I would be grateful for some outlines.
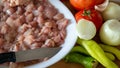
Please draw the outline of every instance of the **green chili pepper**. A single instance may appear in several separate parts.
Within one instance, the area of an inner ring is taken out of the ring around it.
[[[98,62],[93,58],[89,56],[85,56],[75,52],[71,52],[73,53],[70,53],[63,59],[67,62],[71,62],[78,63],[82,64],[85,68],[96,68],[96,67],[98,64]]]
[[[115,60],[115,56],[111,53],[107,52],[105,52],[105,55],[111,60]]]
[[[85,49],[84,47],[80,46],[76,46],[72,48],[71,52],[78,52],[86,55],[90,55],[89,54]]]
[[[85,48],[79,45],[76,45],[76,46],[72,48],[71,52],[77,52],[87,55],[91,56],[90,55],[85,49]],[[105,51],[105,55],[111,60],[115,60],[115,58],[113,54],[106,52]]]
[[[115,47],[102,44],[99,45],[104,49],[102,50],[113,53],[120,61],[120,50]]]
[[[82,45],[88,52],[91,56],[101,63],[101,64],[107,68],[118,68],[118,66],[108,58],[106,56],[103,50],[95,41],[91,40],[86,40],[78,39],[77,42],[78,43]]]

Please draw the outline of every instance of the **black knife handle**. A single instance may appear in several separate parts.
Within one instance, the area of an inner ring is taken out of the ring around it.
[[[15,52],[10,52],[6,53],[1,53],[0,56],[0,64],[7,62],[15,62],[16,61]]]

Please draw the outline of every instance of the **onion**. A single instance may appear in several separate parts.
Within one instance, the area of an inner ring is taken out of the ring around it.
[[[76,29],[78,33],[79,38],[83,39],[88,40],[92,39],[96,34],[96,28],[92,21],[91,21],[84,19],[80,19],[77,24],[76,27]]]
[[[102,26],[100,30],[100,38],[103,43],[110,45],[116,46],[120,45],[120,22],[119,21],[115,19],[111,19],[111,20],[106,21]]]
[[[120,20],[120,7],[117,3],[111,2],[110,2],[107,7],[102,13],[104,20],[115,19],[116,19]]]

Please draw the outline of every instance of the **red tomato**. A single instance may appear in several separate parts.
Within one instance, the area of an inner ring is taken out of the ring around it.
[[[103,22],[103,19],[101,15],[97,10],[92,9],[90,10],[82,10],[75,14],[75,16],[77,23],[80,19],[84,19],[83,18],[93,22],[95,25],[97,30],[99,30]]]
[[[104,2],[106,0],[96,0],[95,3],[96,1],[96,5],[98,5]]]
[[[70,0],[70,2],[73,7],[78,10],[82,9],[86,9],[90,8],[94,6],[95,2],[94,0]]]
[[[99,4],[103,2],[105,0],[70,0],[70,4],[77,10],[85,9],[94,8],[94,6]]]

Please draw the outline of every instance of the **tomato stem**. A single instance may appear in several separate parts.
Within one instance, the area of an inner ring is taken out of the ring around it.
[[[91,18],[90,13],[91,15],[91,11],[89,10],[84,10],[83,14],[81,15],[83,16],[87,16]]]

